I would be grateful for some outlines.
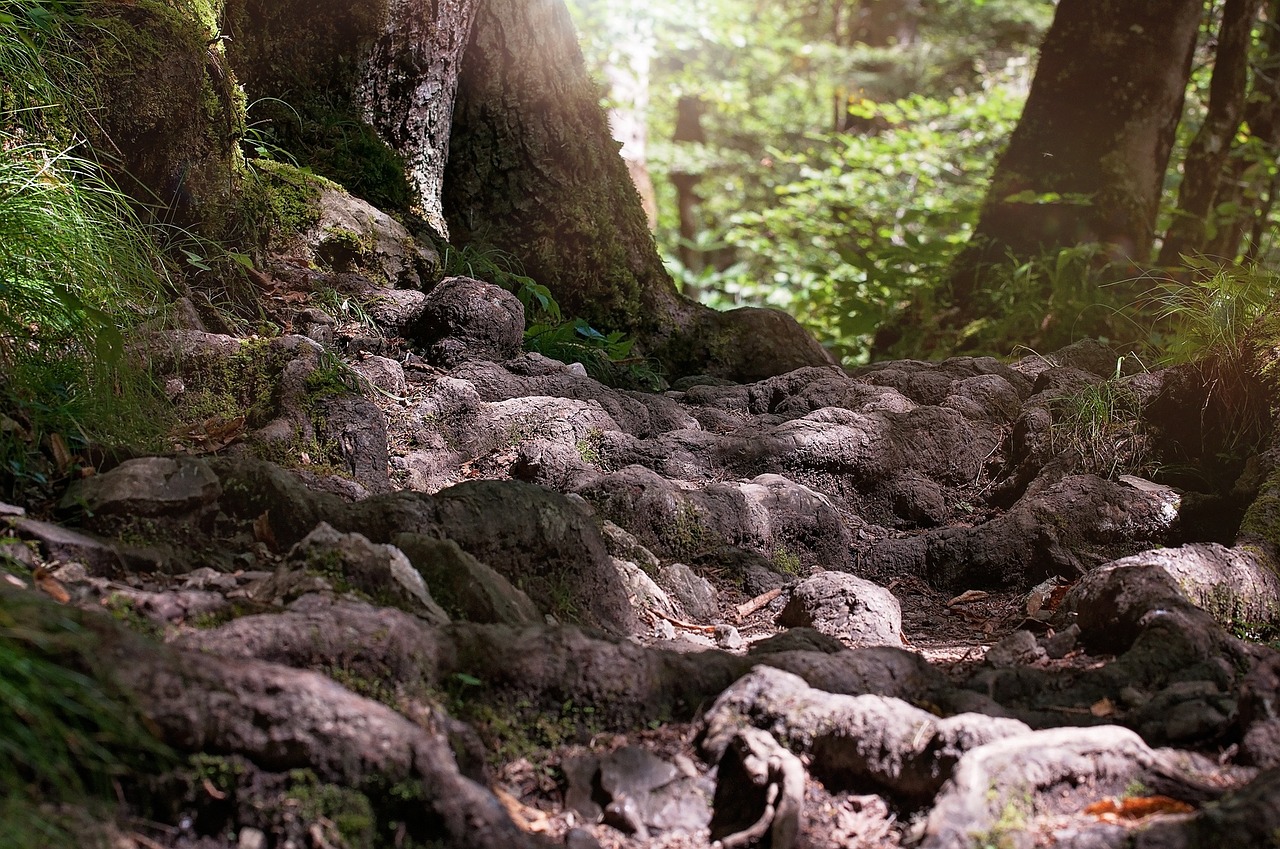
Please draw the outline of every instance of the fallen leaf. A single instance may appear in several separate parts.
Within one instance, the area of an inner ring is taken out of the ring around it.
[[[1046,606],[1058,586],[1057,577],[1052,577],[1034,587],[1027,596],[1026,607],[1026,613],[1028,617],[1032,617]]]
[[[1129,797],[1122,799],[1109,798],[1091,804],[1085,808],[1084,812],[1105,821],[1136,820],[1159,814],[1181,814],[1194,812],[1193,805],[1162,795],[1144,797]]]
[[[272,551],[277,551],[278,545],[270,521],[269,514],[269,510],[266,510],[253,521],[253,529],[255,540],[264,544]]]
[[[69,593],[62,584],[49,574],[45,567],[37,567],[32,574],[36,584],[40,589],[60,604],[67,604],[71,598]]]
[[[493,792],[510,816],[521,829],[527,832],[538,833],[547,831],[549,824],[549,817],[545,812],[525,805],[509,792],[501,787],[493,787]]]
[[[74,457],[62,435],[57,433],[51,433],[48,438],[50,448],[59,473],[64,475],[73,463]]]
[[[1116,709],[1114,703],[1108,698],[1104,697],[1092,705],[1089,710],[1092,715],[1096,717],[1105,717],[1110,716],[1116,713]]]
[[[4,577],[9,583],[17,587],[25,589],[26,587],[26,583],[16,576],[9,574],[5,574]]]
[[[948,607],[968,603],[985,599],[989,597],[989,592],[974,590],[968,590],[951,599],[946,603]]]

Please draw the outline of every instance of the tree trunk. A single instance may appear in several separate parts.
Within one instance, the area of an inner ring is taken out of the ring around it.
[[[1219,32],[1209,96],[1208,112],[1186,155],[1176,217],[1166,235],[1159,257],[1159,264],[1170,267],[1178,265],[1180,255],[1203,253],[1209,230],[1209,222],[1224,167],[1241,123],[1248,78],[1248,62],[1252,31],[1262,0],[1226,0]]]
[[[1249,94],[1244,107],[1244,120],[1249,132],[1247,147],[1236,151],[1226,172],[1221,175],[1222,183],[1217,193],[1219,204],[1230,204],[1235,211],[1231,219],[1222,223],[1208,243],[1206,253],[1228,259],[1237,257],[1246,232],[1255,236],[1247,252],[1255,255],[1258,239],[1266,228],[1275,187],[1275,179],[1270,172],[1270,166],[1280,149],[1280,2],[1269,0],[1266,9],[1266,30],[1261,53],[1253,67]]]
[[[441,204],[444,177],[459,68],[475,14],[476,0],[390,0],[384,31],[365,56],[355,97],[367,121],[404,157],[409,179],[419,198],[424,217],[440,235],[448,235]]]
[[[976,231],[953,270],[953,296],[963,312],[980,281],[984,267],[1005,262],[1010,254],[1021,259],[1079,244],[1099,242],[1109,246],[1113,256],[1143,261],[1150,250],[1160,191],[1182,106],[1204,0],[1062,0],[1042,47],[1040,61],[1022,117],[996,169]]]
[[[259,102],[250,117],[275,135],[277,142],[318,171],[380,207],[405,211],[416,206],[440,235],[446,235],[441,207],[441,191],[460,62],[470,31],[477,0],[395,0],[354,4],[333,0],[228,0],[224,16],[229,58],[251,102]]]
[[[445,185],[445,209],[455,242],[482,242],[513,254],[531,277],[550,287],[566,315],[581,316],[599,328],[624,328],[647,334],[675,321],[686,310],[662,267],[639,199],[598,102],[599,93],[586,72],[567,11],[559,0],[481,0],[461,73]]]
[[[676,191],[679,240],[677,254],[682,265],[687,273],[683,290],[686,296],[695,300],[701,297],[700,286],[693,282],[706,263],[703,253],[696,245],[698,228],[697,209],[699,201],[696,188],[701,179],[701,173],[679,171],[672,171],[668,177]],[[677,119],[672,141],[676,143],[703,144],[707,141],[701,120],[706,104],[697,96],[682,96],[677,103]]]
[[[662,265],[639,197],[609,130],[596,87],[588,77],[564,0],[481,0],[460,75],[445,183],[444,208],[454,242],[473,242],[505,251],[520,262],[528,276],[551,289],[565,315],[581,317],[601,331],[622,330],[637,339],[637,348],[659,360],[671,376],[700,371],[748,381],[804,366],[831,364],[831,357],[789,317],[770,311],[748,309],[718,314],[680,296]]]

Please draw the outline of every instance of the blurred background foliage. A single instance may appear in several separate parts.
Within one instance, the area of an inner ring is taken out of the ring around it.
[[[1049,349],[1086,336],[1149,353],[1164,342],[1159,310],[1141,297],[1168,269],[1109,267],[1088,244],[986,270],[978,318],[956,327],[945,323],[948,271],[975,227],[994,165],[1018,122],[1034,73],[1039,46],[1054,17],[1052,0],[817,0],[790,4],[774,0],[570,0],[588,64],[600,75],[604,100],[622,122],[643,126],[642,145],[627,139],[623,156],[641,156],[640,168],[652,185],[655,237],[672,275],[686,294],[718,308],[766,304],[791,312],[849,365],[875,358],[979,353],[1008,356],[1023,348]],[[1220,203],[1214,214],[1223,220],[1251,215],[1245,241],[1216,257],[1222,267],[1268,265],[1272,248],[1269,193],[1275,178],[1275,157],[1244,125],[1232,157],[1251,190]],[[1208,5],[1166,182],[1158,234],[1172,222],[1185,154],[1206,113],[1221,3]],[[1266,11],[1253,31],[1253,64],[1268,63]]]

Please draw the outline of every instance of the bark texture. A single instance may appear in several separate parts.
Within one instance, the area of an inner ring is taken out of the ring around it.
[[[1094,242],[1108,244],[1116,257],[1143,260],[1150,249],[1160,189],[1180,114],[1203,5],[1201,0],[1132,3],[1116,1],[1062,0],[1044,42],[1035,78],[1021,119],[994,174],[977,229],[953,274],[955,301],[963,307],[979,284],[984,266],[1006,262],[1007,256],[1028,257],[1059,248]]]
[[[641,204],[598,101],[600,93],[587,74],[566,8],[557,0],[485,0],[480,5],[459,83],[445,193],[445,206],[451,232],[457,241],[488,243],[520,258],[528,275],[551,288],[565,313],[584,317],[598,327],[653,331],[687,311],[662,267]]]
[[[409,179],[420,199],[425,219],[443,236],[448,234],[441,206],[441,199],[459,68],[474,17],[477,0],[391,0],[381,37],[374,43],[362,65],[356,98],[367,121],[404,157]]]
[[[453,241],[497,248],[519,258],[527,275],[552,290],[566,316],[580,316],[602,331],[622,330],[637,339],[637,350],[658,359],[671,377],[705,372],[733,379],[759,379],[808,365],[829,365],[834,361],[793,319],[778,311],[745,309],[719,314],[680,296],[661,263],[640,199],[599,102],[600,92],[588,75],[563,0],[481,0],[460,76],[445,184],[445,210]]]
[[[1158,263],[1167,266],[1179,265],[1179,255],[1203,252],[1209,231],[1209,218],[1219,188],[1222,172],[1241,122],[1248,79],[1248,61],[1252,29],[1262,0],[1226,0],[1219,30],[1207,115],[1191,144],[1184,163],[1183,181],[1180,187],[1177,216],[1165,237]]]

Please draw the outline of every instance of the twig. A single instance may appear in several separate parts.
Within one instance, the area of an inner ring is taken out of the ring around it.
[[[715,626],[694,624],[670,616],[657,609],[651,608],[651,612],[671,623],[675,626],[704,633],[715,633]]]
[[[736,607],[739,620],[740,621],[751,615],[780,596],[782,592],[781,588],[774,588]]]

